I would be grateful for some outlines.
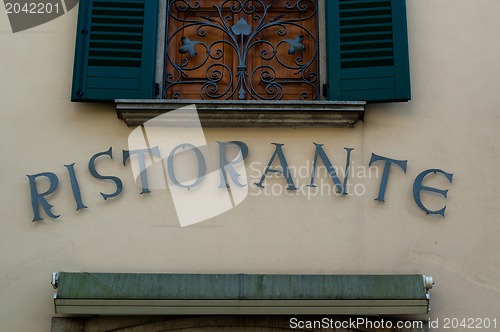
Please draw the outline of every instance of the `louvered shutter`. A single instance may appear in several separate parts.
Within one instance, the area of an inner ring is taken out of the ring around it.
[[[408,101],[411,97],[410,92],[410,80],[408,50],[408,44],[405,0],[327,0],[327,22],[328,82],[328,100],[360,100],[370,102]]]
[[[131,99],[142,98],[146,99],[154,97],[155,58],[156,50],[157,11],[158,1],[154,0],[81,0],[79,6],[72,93],[72,101],[112,101],[116,99]]]

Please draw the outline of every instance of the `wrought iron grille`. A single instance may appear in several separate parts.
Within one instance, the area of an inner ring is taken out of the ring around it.
[[[296,0],[292,1],[268,0],[167,0],[167,25],[163,98],[176,99],[202,99],[279,100],[283,99],[314,100],[319,98],[317,18],[317,0]]]

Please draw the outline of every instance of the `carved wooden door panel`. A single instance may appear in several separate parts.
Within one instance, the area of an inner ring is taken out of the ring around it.
[[[245,100],[313,100],[319,98],[317,18],[317,0],[167,0],[167,28],[164,87],[163,97],[170,99]]]

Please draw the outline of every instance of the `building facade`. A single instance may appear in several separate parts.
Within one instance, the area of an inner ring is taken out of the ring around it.
[[[430,330],[464,330],[471,324],[491,330],[500,323],[500,241],[499,206],[500,119],[496,103],[500,101],[500,44],[496,42],[499,26],[500,3],[494,0],[427,0],[385,1],[405,8],[408,56],[396,59],[402,46],[381,46],[388,23],[376,20],[388,15],[372,9],[372,45],[362,54],[371,53],[371,77],[354,77],[342,72],[364,61],[356,48],[339,48],[337,44],[356,45],[359,30],[344,31],[352,40],[331,33],[350,17],[333,19],[331,14],[361,13],[367,1],[299,1],[266,10],[238,9],[238,0],[222,11],[213,6],[223,1],[200,1],[194,14],[176,2],[195,6],[193,1],[148,1],[140,11],[148,12],[141,29],[151,29],[151,34],[140,33],[113,8],[119,1],[88,1],[102,12],[85,17],[95,28],[81,28],[83,4],[44,24],[14,34],[7,14],[1,16],[2,150],[6,156],[2,163],[0,255],[0,331],[49,331],[70,322],[51,318],[80,317],[56,312],[51,279],[53,272],[143,274],[218,275],[432,276],[435,284],[430,291],[430,313],[381,315],[383,319],[424,321]],[[226,316],[213,315],[196,326],[197,316],[155,316],[149,311],[146,316],[125,318],[121,321],[157,328],[235,326],[242,331],[256,325],[284,327],[293,316]],[[131,50],[117,55],[118,46],[104,37],[118,27],[129,37],[139,36]],[[174,111],[164,118],[161,113],[192,104],[198,108],[194,129],[172,128],[187,120]],[[168,165],[170,152],[184,143],[200,147],[204,163],[196,153]],[[273,37],[255,34],[256,48],[241,46],[256,30],[266,13]],[[105,315],[87,322],[96,330],[117,321]],[[405,58],[410,68],[400,81],[401,68],[391,76],[376,68],[405,67]],[[323,315],[338,320],[366,315],[348,312]],[[209,25],[227,22],[227,29],[210,32]],[[395,41],[402,28],[393,22],[390,33]],[[79,43],[81,29],[94,40]],[[129,4],[128,14],[136,10],[133,0],[121,2]],[[145,167],[140,167],[140,149],[150,149],[143,153]],[[158,127],[176,135],[158,136]],[[95,66],[106,68],[104,76],[96,73]],[[228,156],[224,163],[219,154],[227,148]],[[270,1],[252,1],[253,7]],[[244,168],[236,156],[244,157]],[[178,319],[172,326],[164,321]],[[380,296],[391,292],[385,287]]]

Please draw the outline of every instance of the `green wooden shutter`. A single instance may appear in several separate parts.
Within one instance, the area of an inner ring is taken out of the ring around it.
[[[327,0],[327,41],[328,63],[328,100],[357,100],[373,102],[407,101],[411,99],[410,92],[410,81],[405,0]]]
[[[117,99],[148,99],[154,97],[154,89],[155,65],[157,34],[157,11],[158,1],[154,0],[80,0],[79,8],[72,90],[72,101],[113,101]]]

